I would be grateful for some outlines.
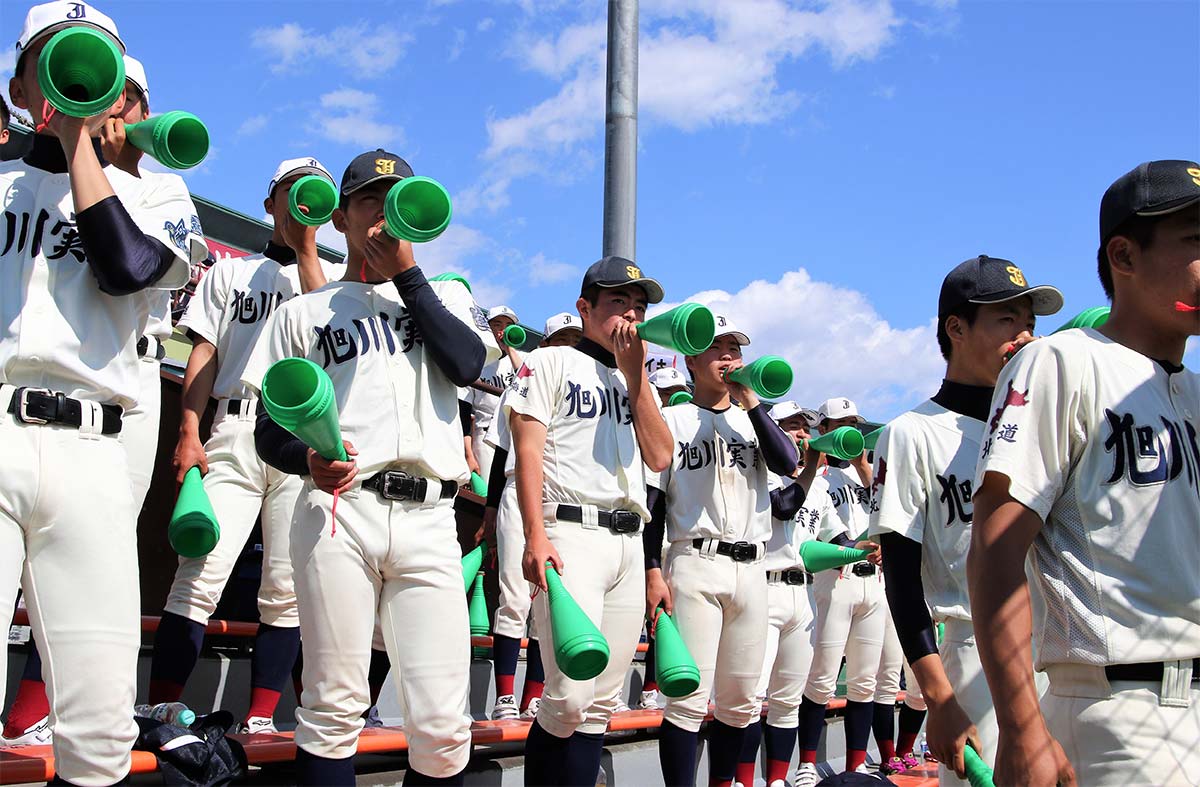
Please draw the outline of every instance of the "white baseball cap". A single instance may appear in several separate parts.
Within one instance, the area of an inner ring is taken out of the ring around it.
[[[267,196],[271,197],[277,184],[287,178],[297,174],[308,174],[320,176],[328,179],[331,183],[336,183],[333,177],[325,167],[315,158],[307,157],[284,160],[279,164],[269,184]]]
[[[578,330],[582,330],[582,326],[578,315],[568,312],[563,312],[552,316],[545,322],[544,331],[545,338],[549,338],[559,331],[572,328]]]
[[[65,28],[75,26],[85,26],[95,28],[111,37],[123,53],[126,47],[119,35],[116,24],[112,19],[81,0],[53,0],[55,1],[34,6],[27,12],[22,31],[16,45],[18,58],[31,45],[42,38],[53,34]]]
[[[820,416],[817,412],[807,408],[802,407],[794,401],[789,400],[777,403],[771,408],[770,413],[773,420],[778,423],[796,415],[802,415],[810,426],[815,426],[820,420]]]
[[[648,380],[652,386],[660,390],[668,389],[682,386],[687,387],[687,380],[680,370],[674,367],[664,367],[654,371],[649,375]]]
[[[750,340],[748,336],[737,328],[731,319],[724,315],[714,313],[715,331],[714,338],[727,335],[732,335],[740,346],[746,346],[750,344]]]
[[[138,60],[126,54],[123,58],[124,60],[126,75],[126,80],[132,82],[139,88],[148,104],[149,96],[148,82],[143,64]]]
[[[499,305],[488,310],[487,315],[487,319],[489,322],[500,317],[508,317],[515,323],[519,322],[517,315],[512,309],[505,305]]]
[[[859,415],[855,403],[847,398],[835,398],[829,399],[819,406],[819,414],[822,419],[835,420],[850,417],[855,418],[857,423],[865,423],[865,419]]]

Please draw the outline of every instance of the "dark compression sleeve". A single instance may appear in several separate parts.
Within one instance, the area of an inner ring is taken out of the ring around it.
[[[878,538],[884,555],[883,566],[886,594],[898,637],[904,653],[910,664],[927,655],[938,652],[934,627],[926,602],[921,575],[922,547],[918,542],[893,532],[885,532]]]
[[[772,515],[775,519],[786,521],[794,518],[803,505],[806,498],[806,494],[801,484],[793,483],[784,488],[770,491]]]
[[[789,476],[797,465],[799,458],[796,445],[779,427],[770,416],[766,408],[760,404],[748,412],[759,443],[759,447],[768,469],[779,475]]]
[[[144,289],[162,278],[176,258],[174,253],[160,241],[143,233],[115,195],[104,199],[78,213],[76,217],[77,230],[87,261],[103,292],[115,296],[129,295]]]
[[[478,379],[486,358],[486,351],[482,340],[476,332],[453,315],[440,300],[418,267],[413,267],[391,279],[419,330],[423,346],[439,369],[457,386],[466,386]]]
[[[650,521],[644,526],[643,533],[644,563],[647,570],[654,568],[661,568],[662,545],[665,534],[666,507],[667,497],[666,493],[656,487],[647,486],[647,507],[651,515]]]
[[[265,410],[258,411],[255,427],[255,445],[258,455],[269,465],[285,473],[295,475],[309,475],[307,457],[308,446],[297,437],[274,422]]]

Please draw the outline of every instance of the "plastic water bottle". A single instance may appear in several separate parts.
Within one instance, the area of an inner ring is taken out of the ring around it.
[[[178,726],[188,727],[196,720],[196,714],[181,702],[162,703],[152,706],[144,704],[135,706],[134,715]]]
[[[929,748],[927,744],[925,732],[922,732],[919,737],[916,745],[916,749],[919,753],[921,758],[926,761],[929,757]]]

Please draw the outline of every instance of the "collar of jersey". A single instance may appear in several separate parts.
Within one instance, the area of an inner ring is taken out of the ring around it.
[[[944,380],[940,390],[931,398],[935,403],[951,411],[977,420],[987,422],[990,411],[994,387],[969,385],[948,380]]]
[[[32,146],[23,158],[24,163],[31,167],[39,169],[54,174],[63,174],[68,172],[65,153],[59,140],[52,135],[40,134],[35,134]],[[107,162],[103,155],[99,139],[93,138],[92,143],[101,166],[106,166]]]
[[[296,253],[289,247],[285,245],[277,244],[269,238],[263,251],[263,255],[285,266],[296,261]]]
[[[582,338],[574,348],[609,368],[616,369],[615,355],[588,338]]]

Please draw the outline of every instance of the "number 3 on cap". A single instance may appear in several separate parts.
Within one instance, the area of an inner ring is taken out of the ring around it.
[[[1005,270],[1010,274],[1009,278],[1016,286],[1021,287],[1027,286],[1026,281],[1021,270],[1015,266],[1008,266]]]

